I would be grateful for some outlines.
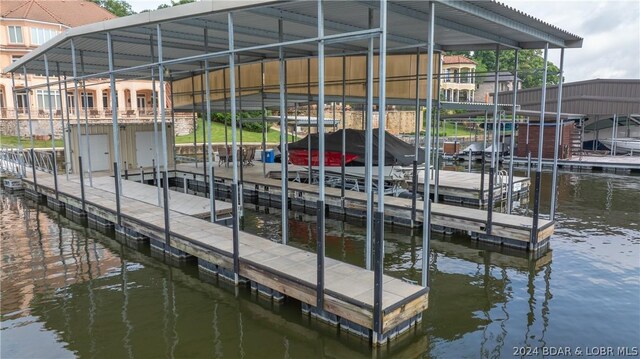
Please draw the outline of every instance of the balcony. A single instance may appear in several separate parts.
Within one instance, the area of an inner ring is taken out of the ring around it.
[[[149,108],[144,109],[126,109],[117,111],[118,119],[126,119],[146,121],[154,119],[154,110]],[[81,108],[79,114],[81,119],[85,118],[100,120],[111,120],[113,117],[113,111],[109,108],[86,108],[88,109]],[[15,120],[17,111],[18,118],[22,120],[28,119],[27,108],[0,108],[0,119],[5,120]],[[70,108],[67,116],[67,111],[60,109],[53,110],[53,119],[69,118],[73,119],[77,118],[75,108]],[[49,119],[49,109],[40,109],[31,107],[31,119]],[[176,113],[175,116],[180,117],[191,117],[192,113]],[[166,108],[167,118],[170,113],[171,109]],[[158,119],[160,115],[159,109],[157,113]]]

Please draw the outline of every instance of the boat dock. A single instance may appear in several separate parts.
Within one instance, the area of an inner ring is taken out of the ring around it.
[[[464,207],[441,203],[432,203],[431,223],[434,231],[448,232],[455,231],[466,233],[475,240],[527,250],[545,249],[554,230],[554,221],[539,219],[537,231],[533,229],[533,219],[529,217],[494,212],[489,222],[487,210]],[[269,205],[275,208],[281,208],[281,181],[264,177],[259,166],[245,168],[243,176],[243,192],[245,201],[253,200],[257,203]],[[341,188],[326,188],[325,204],[329,214],[337,218],[354,218],[366,220],[367,195],[363,192],[345,191],[343,199]],[[416,201],[416,212],[412,212],[412,199],[386,196],[385,222],[400,226],[417,227],[422,225],[423,215],[423,201]],[[289,208],[315,213],[318,196],[317,185],[289,181],[288,186]],[[181,164],[176,167],[176,173],[169,175],[179,181],[185,179],[189,182],[188,187],[205,193],[208,187],[203,181],[202,171],[193,164]],[[231,169],[223,166],[215,168],[215,175],[217,192],[224,191],[229,196],[229,188],[232,177]]]
[[[49,206],[58,210],[65,210],[68,216],[75,218],[85,210],[88,218],[98,218],[103,223],[107,223],[129,239],[149,241],[152,248],[178,258],[197,257],[200,270],[234,282],[234,265],[238,266],[239,283],[248,283],[257,291],[275,301],[283,300],[287,297],[300,301],[302,312],[356,335],[367,338],[377,345],[382,344],[415,326],[421,320],[428,301],[428,288],[423,287],[384,275],[382,281],[384,285],[381,320],[383,331],[373,336],[374,318],[374,272],[329,258],[325,259],[325,275],[324,308],[316,308],[317,298],[316,278],[317,268],[315,254],[240,231],[237,265],[234,256],[231,228],[197,218],[174,209],[170,209],[169,238],[165,240],[164,209],[148,202],[153,200],[151,195],[144,193],[145,201],[127,196],[127,186],[131,190],[130,194],[135,198],[134,189],[144,185],[124,180],[120,214],[118,217],[116,200],[108,185],[102,182],[113,178],[94,179],[94,187],[85,186],[84,202],[78,192],[80,178],[76,177],[68,181],[62,176],[58,176],[57,193],[53,175],[41,171],[37,175],[35,190],[33,178],[23,178],[29,196],[37,200],[46,200]],[[189,203],[203,199],[193,195],[172,193],[171,206],[178,202],[175,208],[181,208],[180,202]]]

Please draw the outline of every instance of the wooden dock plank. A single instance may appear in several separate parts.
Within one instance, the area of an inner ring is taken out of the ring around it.
[[[169,191],[170,201],[170,209],[187,215],[205,218],[210,215],[210,203],[209,199],[172,190]],[[150,204],[157,205],[158,201],[157,188],[153,186],[142,184],[134,181],[122,179],[122,196]],[[111,193],[115,193],[114,177],[94,176],[93,181],[93,186]],[[217,215],[223,215],[231,213],[231,204],[226,202],[216,200],[216,211]]]

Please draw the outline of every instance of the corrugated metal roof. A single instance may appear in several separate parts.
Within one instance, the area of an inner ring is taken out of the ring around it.
[[[640,112],[640,80],[624,79],[594,79],[589,80],[563,84],[562,103],[562,111],[592,115],[632,114]],[[527,110],[539,110],[541,100],[541,88],[518,90],[517,103]],[[556,111],[558,86],[547,86],[546,97],[546,109],[550,111]],[[498,95],[498,101],[512,101],[513,92],[503,92]]]
[[[235,49],[253,49],[240,53],[242,63],[277,58],[279,50],[272,45],[278,42],[278,19],[282,18],[285,42],[317,37],[316,18],[317,2],[307,1],[242,0],[232,2],[203,1],[111,20],[70,29],[30,53],[8,67],[7,73],[26,65],[29,72],[40,73],[44,72],[43,55],[48,54],[50,61],[54,58],[64,73],[71,74],[70,40],[74,41],[76,49],[83,52],[86,73],[96,74],[108,71],[106,33],[110,32],[114,41],[115,67],[121,69],[150,64],[152,56],[157,57],[155,28],[158,23],[162,27],[164,60],[168,61],[227,50],[227,13],[234,13]],[[581,38],[497,2],[485,2],[450,0],[438,0],[435,7],[436,21],[435,42],[439,50],[470,50],[504,48],[541,48],[544,42],[549,42],[551,48],[581,46]],[[388,1],[387,49],[389,53],[414,53],[417,47],[424,48],[427,40],[429,1]],[[369,29],[369,11],[373,11],[373,28],[379,25],[378,1],[324,1],[325,34],[338,34]],[[326,55],[363,52],[367,41],[359,39],[344,43],[326,42]],[[311,42],[291,44],[286,47],[286,57],[316,56],[317,42]],[[183,64],[167,64],[176,77],[187,76],[186,72],[196,70],[203,57]],[[151,70],[142,68],[117,75],[122,78],[147,74]],[[227,55],[209,59],[215,66],[224,66],[227,62]],[[204,27],[208,27],[209,49],[205,52]]]

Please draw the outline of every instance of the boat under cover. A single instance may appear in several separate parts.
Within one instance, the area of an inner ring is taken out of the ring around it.
[[[341,166],[343,131],[346,139],[345,164],[352,166],[365,166],[365,130],[347,129],[325,134],[325,166]],[[385,131],[385,166],[407,166],[412,165],[415,158],[415,147]],[[288,144],[289,161],[295,165],[308,166],[309,151],[311,151],[312,166],[319,166],[318,134],[311,134],[300,140]],[[373,166],[378,166],[378,129],[373,129]],[[418,164],[424,163],[424,151],[418,151]]]

